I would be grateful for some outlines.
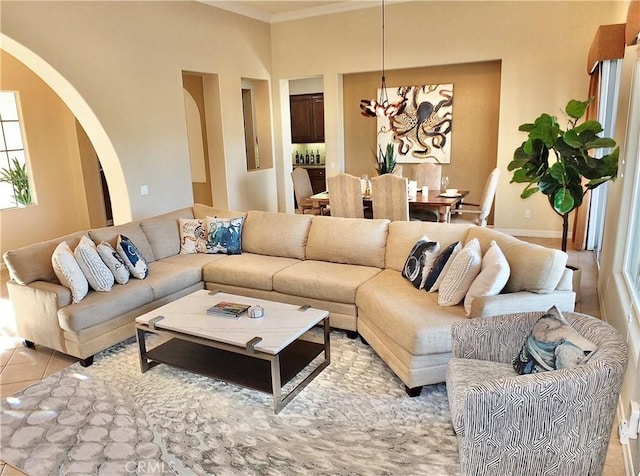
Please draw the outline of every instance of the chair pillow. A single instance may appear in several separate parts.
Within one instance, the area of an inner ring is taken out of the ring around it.
[[[202,219],[183,219],[179,219],[180,250],[180,254],[206,253],[207,235],[204,223]]]
[[[443,278],[451,264],[453,257],[461,250],[461,246],[460,242],[454,242],[445,248],[438,256],[434,262],[432,268],[428,274],[423,288],[429,292],[433,292],[437,291]]]
[[[123,235],[118,235],[116,249],[120,257],[121,257],[132,276],[138,279],[145,279],[148,274],[148,265],[144,257],[130,239]]]
[[[402,276],[409,280],[417,289],[421,289],[425,286],[425,282],[437,256],[440,246],[438,242],[429,241],[426,236],[422,236],[414,245],[403,267]]]
[[[482,259],[481,270],[471,285],[464,299],[464,304],[466,315],[470,317],[472,301],[477,297],[486,296],[493,296],[499,294],[505,286],[510,276],[510,268],[506,258],[496,242],[492,241],[489,248],[486,252]]]
[[[115,281],[114,275],[103,261],[98,252],[95,243],[87,236],[83,236],[74,251],[75,258],[83,273],[87,279],[88,283],[94,291],[106,292],[110,291]]]
[[[551,370],[575,367],[587,361],[591,354],[597,350],[597,346],[577,332],[566,320],[557,307],[554,306],[539,318],[525,342],[521,350],[514,359],[513,364],[515,370],[520,374],[528,374]]]
[[[438,304],[441,306],[454,306],[460,303],[464,298],[473,281],[479,273],[481,268],[482,257],[480,245],[478,240],[474,238],[468,242],[462,250],[455,256],[440,285],[438,293]]]
[[[211,217],[207,216],[205,220],[207,233],[207,237],[206,252],[212,254],[220,253],[225,254],[241,254],[242,250],[241,237],[242,233],[243,217],[239,217],[231,219],[223,219],[215,217]]]
[[[115,278],[115,282],[119,284],[125,284],[129,281],[131,274],[126,266],[124,261],[110,243],[103,241],[97,246],[98,253]]]
[[[70,289],[73,303],[79,303],[87,295],[89,285],[85,276],[77,262],[71,249],[65,241],[62,241],[55,249],[52,255],[52,265],[55,274],[62,285]]]

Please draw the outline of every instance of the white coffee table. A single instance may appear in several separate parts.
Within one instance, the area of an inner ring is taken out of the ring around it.
[[[136,332],[140,356],[141,371],[145,372],[158,363],[164,363],[262,391],[272,393],[274,410],[277,414],[330,363],[329,315],[328,311],[252,298],[214,291],[200,290],[136,318]],[[206,314],[206,309],[221,301],[227,301],[260,306],[264,309],[264,318],[251,318],[246,314],[236,319]],[[282,387],[302,371],[324,351],[324,358],[312,372],[284,396]],[[302,335],[321,322],[324,330],[322,343],[299,339]],[[167,336],[172,338],[150,350],[146,348],[145,333],[150,333]]]

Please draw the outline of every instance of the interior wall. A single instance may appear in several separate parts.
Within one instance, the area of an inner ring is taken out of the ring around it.
[[[9,54],[0,50],[0,89],[18,91],[30,171],[35,189],[36,204],[23,208],[0,210],[2,225],[0,232],[0,253],[31,243],[89,228],[89,211],[85,191],[75,118],[56,93],[26,66]]]
[[[450,187],[471,191],[466,201],[472,203],[479,203],[486,179],[497,163],[498,131],[500,103],[500,61],[450,65],[388,71],[386,75],[388,89],[403,86],[453,83],[453,116],[451,136],[451,163],[442,165],[442,175],[450,178]],[[345,172],[358,176],[365,174],[375,175],[375,152],[377,148],[377,119],[361,116],[359,106],[363,91],[377,91],[380,85],[380,73],[373,72],[344,75]],[[414,164],[402,164],[404,177],[410,177]]]
[[[141,218],[192,204],[193,198],[189,166],[181,71],[193,71],[219,75],[220,106],[227,182],[225,201],[231,208],[275,210],[277,206],[274,170],[248,175],[245,162],[240,77],[268,80],[271,58],[269,25],[197,2],[167,1],[133,2],[3,2],[1,24],[2,33],[45,60],[74,87],[98,119],[115,151],[127,186],[118,192],[128,196],[130,210],[114,210],[114,217]],[[100,143],[94,140],[92,127],[84,123],[81,114],[76,114],[101,157]],[[261,192],[247,196],[244,192],[248,186]],[[148,185],[149,195],[141,195],[142,185]],[[108,181],[112,171],[105,169]]]
[[[76,120],[75,123],[80,157],[81,163],[84,188],[90,227],[95,228],[107,226],[107,217],[105,203],[105,198],[101,180],[99,159],[91,142],[83,128]]]
[[[626,2],[606,1],[484,1],[480,2],[449,1],[445,2],[411,2],[387,3],[385,13],[385,66],[390,72],[387,79],[393,81],[391,72],[405,69],[495,61],[502,61],[496,160],[502,172],[496,196],[495,227],[526,236],[561,236],[561,221],[553,212],[541,193],[523,201],[520,197],[523,186],[509,183],[512,175],[506,170],[515,150],[525,139],[524,133],[517,131],[520,124],[533,121],[542,111],[557,114],[571,98],[584,99],[588,95],[587,56],[594,33],[599,25],[624,22],[626,18]],[[345,131],[349,107],[358,112],[359,99],[375,97],[379,81],[358,91],[355,102],[342,101],[341,76],[366,72],[380,73],[381,57],[380,7],[272,24],[273,82],[294,78],[324,76],[327,174],[336,173],[349,161],[346,144],[351,139]],[[311,30],[314,34],[314,41],[300,43],[297,39],[308,35]],[[531,218],[525,218],[525,210],[531,210]],[[285,134],[280,130],[277,137],[280,141]],[[371,155],[369,148],[362,153]]]

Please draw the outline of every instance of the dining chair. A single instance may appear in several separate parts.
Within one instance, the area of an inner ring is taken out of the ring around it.
[[[371,182],[372,194],[373,218],[382,218],[394,221],[409,221],[409,208],[407,196],[407,179],[393,174],[384,174],[373,178]]]
[[[327,178],[327,184],[329,196],[329,204],[332,216],[355,218],[364,218],[364,212],[360,179],[350,174],[341,173]]]
[[[396,165],[393,170],[392,173],[394,175],[401,177],[403,176],[403,166],[401,165]]]
[[[418,189],[424,186],[428,186],[430,190],[441,190],[442,165],[434,163],[421,163],[413,167],[411,178],[417,182]]]
[[[495,168],[490,174],[485,184],[485,188],[479,204],[465,203],[463,202],[460,207],[451,212],[451,223],[467,223],[471,222],[480,226],[486,227],[487,219],[491,211],[495,195],[500,172],[500,168]]]
[[[304,205],[304,201],[314,194],[307,169],[302,167],[296,167],[291,173],[297,207],[300,212],[304,214],[322,214],[322,210],[315,209],[309,205]]]

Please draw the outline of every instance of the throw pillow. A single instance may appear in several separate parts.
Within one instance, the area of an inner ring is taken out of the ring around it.
[[[67,243],[62,241],[55,249],[52,255],[52,265],[55,274],[62,285],[70,289],[73,303],[78,303],[88,294],[88,282],[80,267],[77,262],[71,249]]]
[[[438,256],[434,262],[430,272],[428,274],[423,288],[429,292],[433,292],[437,291],[443,278],[451,264],[453,257],[462,249],[460,242],[454,242],[445,248]]]
[[[402,276],[409,280],[418,290],[424,287],[427,276],[433,265],[440,247],[439,243],[431,241],[424,235],[415,243],[403,267]]]
[[[510,274],[510,267],[505,256],[495,241],[492,241],[489,248],[482,259],[481,270],[479,274],[472,283],[464,299],[464,304],[466,315],[470,317],[472,301],[477,297],[486,296],[493,296],[500,293],[508,281]]]
[[[243,217],[228,219],[223,219],[208,216],[205,220],[207,232],[207,236],[206,253],[213,253],[236,254],[241,254],[242,249],[241,242],[241,237],[243,221]]]
[[[129,280],[131,275],[124,261],[110,243],[103,241],[97,246],[97,251],[104,262],[114,276],[116,282],[120,284],[126,284]]]
[[[459,304],[464,298],[473,281],[480,272],[482,259],[481,250],[479,242],[476,238],[473,238],[456,254],[439,287],[438,302],[439,306],[453,306]]]
[[[554,306],[539,318],[525,342],[521,350],[515,358],[513,362],[514,369],[520,374],[527,374],[566,368],[571,368],[585,362],[593,352],[597,351],[597,346],[577,332],[566,320],[558,308]]]
[[[118,235],[116,249],[120,257],[121,257],[132,276],[138,279],[145,279],[148,274],[148,265],[142,254],[139,251],[130,239],[123,235]]]
[[[205,227],[206,226],[202,219],[185,219],[181,218],[179,222],[180,248],[180,254],[206,253],[207,235]]]
[[[115,280],[113,274],[101,258],[97,250],[95,243],[87,236],[83,236],[74,251],[74,255],[83,273],[87,279],[89,285],[96,291],[107,292],[111,290]]]

